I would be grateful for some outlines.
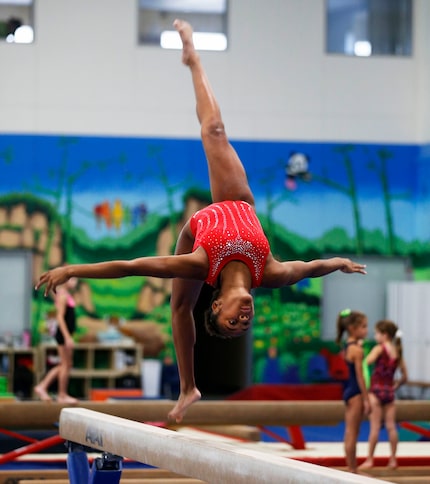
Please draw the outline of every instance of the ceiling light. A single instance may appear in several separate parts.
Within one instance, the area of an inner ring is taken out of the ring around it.
[[[221,33],[195,32],[193,34],[193,40],[196,50],[226,51],[227,47],[227,39],[225,35]],[[162,31],[160,38],[160,44],[163,49],[182,49],[182,43],[178,32],[174,31]]]

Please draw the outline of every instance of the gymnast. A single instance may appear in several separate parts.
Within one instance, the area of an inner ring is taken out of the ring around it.
[[[250,329],[254,313],[252,288],[259,287],[276,288],[286,285],[292,285],[305,278],[320,277],[339,270],[345,273],[366,273],[364,265],[356,263],[346,258],[335,257],[321,260],[280,262],[274,258],[254,208],[254,198],[248,183],[246,173],[239,157],[227,138],[219,107],[199,56],[194,47],[192,27],[185,21],[175,19],[174,26],[180,36],[183,44],[182,61],[190,70],[195,94],[197,115],[201,128],[201,137],[208,165],[212,204],[196,213],[186,222],[178,238],[174,255],[137,258],[133,260],[121,260],[87,264],[69,265],[53,269],[41,275],[35,289],[45,285],[45,295],[72,277],[85,278],[119,278],[129,276],[150,276],[162,278],[173,278],[171,301],[172,329],[180,379],[180,393],[177,403],[169,414],[170,419],[180,423],[189,406],[201,398],[200,392],[196,386],[194,374],[194,360],[195,328],[193,310],[205,281],[215,287],[214,296],[206,315],[206,328],[210,334],[226,338],[240,336]]]

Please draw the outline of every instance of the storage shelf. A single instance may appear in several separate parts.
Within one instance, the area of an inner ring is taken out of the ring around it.
[[[102,343],[79,343],[74,345],[74,364],[70,374],[70,393],[78,398],[88,399],[92,388],[116,388],[119,380],[129,377],[136,379],[140,386],[141,376],[141,363],[143,355],[142,345],[126,341],[128,342]],[[58,353],[57,343],[43,343],[37,347],[25,348],[4,346],[0,348],[0,375],[3,379],[3,386],[2,391],[15,394],[18,398],[34,398],[34,387],[52,366],[48,361],[50,357],[56,357]]]
[[[81,399],[88,399],[92,388],[116,388],[117,380],[128,377],[134,377],[140,384],[141,364],[143,353],[142,345],[131,342],[113,342],[111,343],[79,343],[74,345],[74,358],[73,367],[70,372],[69,385],[70,394]],[[49,357],[57,356],[57,344],[51,343],[40,345],[38,349],[38,381],[42,379],[52,365],[49,365]]]
[[[72,369],[70,373],[70,378],[119,378],[123,377],[127,375],[131,375],[140,376],[140,370],[139,372],[131,367],[129,367],[130,369],[127,368],[123,370],[107,369],[101,369],[103,370],[95,369],[92,370],[88,369]]]
[[[35,378],[36,376],[38,358],[37,357],[38,352],[37,348],[30,348],[2,346],[0,349],[0,377],[7,378],[7,383],[6,388],[1,389],[14,394],[21,398],[29,398],[33,396],[33,388],[36,382]]]

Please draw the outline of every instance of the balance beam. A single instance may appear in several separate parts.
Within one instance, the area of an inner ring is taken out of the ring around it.
[[[266,425],[280,426],[303,425],[335,425],[344,420],[345,405],[342,401],[217,401],[203,400],[195,403],[188,410],[180,425],[249,425],[253,426]],[[60,412],[66,405],[53,402],[49,403],[33,401],[25,401],[10,403],[0,403],[0,428],[13,429],[46,429],[53,428],[59,420]],[[80,401],[77,408],[85,408],[107,414],[142,422],[167,421],[167,415],[174,406],[176,402],[168,400],[126,400],[113,402],[100,402]],[[398,400],[396,404],[396,421],[430,421],[430,400]]]
[[[60,435],[66,440],[137,461],[211,483],[236,484],[272,484],[276,482],[299,484],[322,482],[329,484],[334,483],[381,483],[385,482],[336,470],[251,450],[225,443],[213,442],[188,437],[173,431],[108,415],[83,408],[64,408],[60,415]]]

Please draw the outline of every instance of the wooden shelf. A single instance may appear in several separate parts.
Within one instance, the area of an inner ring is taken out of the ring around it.
[[[142,345],[131,342],[113,342],[111,343],[80,343],[74,345],[74,358],[73,367],[70,373],[69,389],[71,395],[81,399],[88,399],[92,388],[116,388],[120,378],[134,377],[140,384],[141,378],[141,363],[143,355]],[[38,381],[42,379],[51,366],[48,358],[57,356],[57,344],[51,343],[38,345]]]
[[[33,396],[33,388],[36,382],[37,355],[38,353],[36,348],[9,347],[4,346],[0,348],[0,377],[5,377],[7,381],[6,391],[12,393],[21,398],[29,398]]]

